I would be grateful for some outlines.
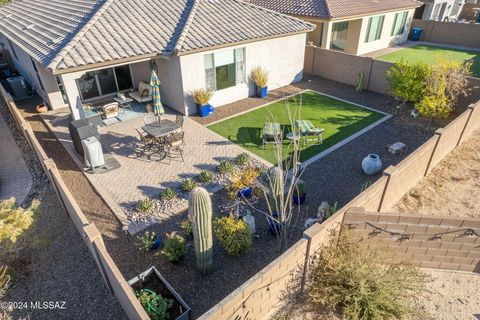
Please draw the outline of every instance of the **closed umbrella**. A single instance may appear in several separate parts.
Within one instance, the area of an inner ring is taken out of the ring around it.
[[[154,114],[158,116],[159,122],[160,124],[160,116],[164,114],[165,112],[161,101],[160,88],[160,84],[161,84],[157,75],[153,69],[152,71],[150,84],[152,88],[152,95],[154,107]]]

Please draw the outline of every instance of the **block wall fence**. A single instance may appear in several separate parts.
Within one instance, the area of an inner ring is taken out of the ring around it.
[[[469,106],[465,112],[447,126],[438,130],[432,138],[397,165],[387,168],[380,179],[342,208],[324,223],[314,225],[305,231],[303,237],[288,250],[198,319],[205,320],[247,319],[254,320],[268,319],[280,305],[293,278],[299,279],[302,284],[307,276],[312,259],[324,245],[333,240],[330,231],[339,229],[347,216],[350,220],[349,209],[361,207],[370,212],[381,212],[390,210],[417,182],[429,173],[436,164],[463,141],[469,138],[480,126],[480,102]],[[29,124],[23,118],[10,95],[0,85],[0,93],[17,123],[18,127],[30,144],[53,185],[61,202],[90,250],[109,289],[116,296],[129,319],[134,320],[149,318],[107,251],[100,233],[96,226],[88,221],[65,184],[52,159],[49,159],[36,138]],[[429,266],[446,267],[445,262]],[[469,250],[465,258],[470,259],[471,254]],[[459,251],[466,251],[467,245]],[[452,259],[449,264],[455,264]]]
[[[395,64],[377,60],[369,57],[357,56],[346,53],[324,49],[307,44],[305,54],[304,69],[305,73],[317,76],[352,86],[357,86],[359,75],[363,73],[363,89],[386,95],[391,95],[389,81],[386,72]],[[480,78],[468,77],[470,91],[468,96],[459,98],[459,105],[467,105],[480,100]]]
[[[480,24],[444,22],[429,20],[422,20],[414,19],[412,23],[412,27],[418,27],[423,29],[422,33],[420,37],[420,41],[423,41],[441,44],[476,48],[480,49]]]
[[[390,254],[389,262],[401,262],[408,261],[420,267],[480,273],[480,219],[475,219],[420,215],[403,215],[384,213],[375,213],[367,212],[362,208],[352,208],[345,213],[343,225],[356,230],[356,235],[359,240],[366,238],[379,240],[387,249]]]

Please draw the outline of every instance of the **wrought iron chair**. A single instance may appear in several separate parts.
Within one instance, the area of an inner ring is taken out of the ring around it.
[[[170,159],[181,158],[182,162],[185,162],[183,154],[184,152],[182,147],[183,145],[183,140],[184,132],[180,132],[180,133],[171,134],[167,136],[164,138],[164,142],[166,147],[166,156],[169,160],[169,164],[172,160]]]
[[[147,125],[151,124],[158,123],[159,119],[158,118],[154,113],[150,112],[148,112],[144,117],[144,124]]]
[[[146,157],[150,160],[152,154],[156,152],[157,146],[156,139],[147,134],[142,128],[135,128],[138,134],[140,144],[137,144],[137,148],[141,149],[141,152],[137,152],[137,156],[139,153],[141,157],[142,156]]]

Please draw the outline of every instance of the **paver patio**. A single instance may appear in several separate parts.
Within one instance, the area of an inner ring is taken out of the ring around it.
[[[162,189],[169,187],[178,187],[183,179],[196,177],[202,170],[214,170],[221,160],[232,158],[241,153],[245,152],[245,150],[207,129],[193,120],[186,118],[184,125],[185,135],[184,162],[173,160],[169,164],[165,161],[149,161],[144,158],[138,158],[135,153],[135,145],[138,141],[135,128],[143,126],[143,118],[138,118],[100,128],[101,140],[104,153],[109,153],[120,164],[120,168],[105,173],[93,174],[86,173],[87,177],[111,208],[118,216],[124,225],[130,225],[129,232],[136,233],[144,226],[139,225],[135,226],[128,222],[126,216],[121,216],[122,212],[136,204],[138,200],[159,195]],[[70,118],[57,120],[63,116],[68,115],[68,109],[53,112],[44,117],[59,140],[63,143],[67,150],[80,166],[84,166],[80,157],[74,150],[67,128]],[[174,213],[186,209],[186,203],[183,203],[170,213]],[[164,115],[162,119],[176,120],[172,111],[170,114]],[[217,191],[220,187],[215,185],[208,188],[211,193]],[[262,163],[268,164],[259,158]]]

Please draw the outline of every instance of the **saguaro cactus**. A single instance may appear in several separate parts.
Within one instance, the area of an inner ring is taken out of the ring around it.
[[[212,220],[212,206],[210,197],[207,191],[201,187],[197,187],[191,191],[189,198],[189,216],[192,226],[196,256],[197,266],[200,272],[205,274],[211,270],[213,262]]]

